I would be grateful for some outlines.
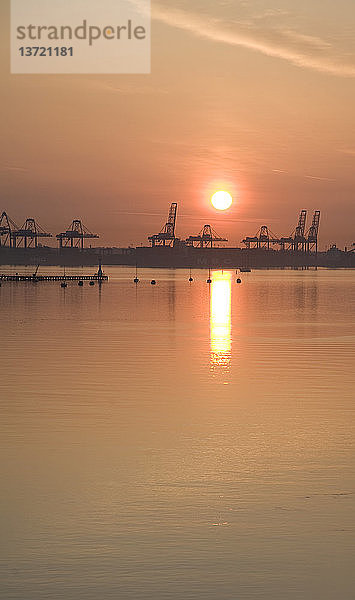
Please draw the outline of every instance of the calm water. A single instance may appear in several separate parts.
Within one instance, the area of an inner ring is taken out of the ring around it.
[[[1,322],[1,535],[0,590],[5,600],[294,600],[349,600],[354,597],[354,436],[355,330],[354,319],[355,271],[257,271],[243,275],[243,285],[236,285],[234,271],[213,271],[211,287],[206,284],[207,272],[196,271],[190,286],[187,271],[141,271],[139,286],[135,286],[130,268],[105,269],[112,279],[101,288],[70,284],[65,291],[56,283],[3,283],[0,292]],[[153,276],[159,281],[155,288],[148,283]]]

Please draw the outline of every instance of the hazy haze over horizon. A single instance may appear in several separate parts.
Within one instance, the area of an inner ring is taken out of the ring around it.
[[[9,26],[7,3],[1,3],[3,105],[0,167],[2,200],[0,211],[5,209],[19,225],[31,215],[53,234],[64,230],[74,217],[81,217],[88,228],[101,234],[100,245],[122,245],[146,243],[148,234],[156,233],[165,221],[170,202],[179,202],[177,234],[182,237],[198,232],[205,222],[229,238],[230,245],[239,244],[244,235],[253,235],[262,224],[267,224],[276,235],[288,235],[295,227],[300,209],[321,210],[320,248],[336,241],[340,247],[354,243],[355,147],[354,99],[355,83],[355,6],[352,0],[300,2],[296,5],[290,0],[214,0],[153,0],[152,55],[152,74],[148,76],[56,76],[10,76],[8,52]],[[210,194],[218,189],[226,189],[236,197],[232,210],[220,215],[209,205]]]

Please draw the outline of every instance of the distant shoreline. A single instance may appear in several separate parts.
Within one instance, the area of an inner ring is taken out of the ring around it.
[[[85,266],[96,267],[100,261],[103,266],[116,265],[161,268],[277,268],[313,268],[317,267],[334,268],[355,268],[355,252],[345,252],[333,247],[326,252],[309,253],[290,251],[277,251],[270,249],[210,248],[190,248],[156,247],[116,248],[60,249],[46,247],[30,248],[11,248],[1,247],[0,252],[0,265],[19,266],[33,265],[52,266]]]

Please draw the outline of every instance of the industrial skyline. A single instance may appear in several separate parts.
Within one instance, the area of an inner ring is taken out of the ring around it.
[[[47,231],[32,217],[26,219],[20,228],[5,210],[0,216],[0,247],[25,248],[37,247],[46,239],[46,246],[49,240],[56,239],[60,249],[67,248],[65,247],[84,249],[86,239],[91,245],[92,240],[99,239],[100,235],[89,230],[81,219],[74,219],[66,230],[56,234]],[[305,252],[317,252],[319,248],[319,231],[321,211],[315,210],[310,224],[307,224],[307,209],[302,209],[299,216],[298,223],[291,233],[285,236],[276,236],[267,225],[261,225],[254,236],[246,236],[239,242],[247,248],[291,250]],[[178,243],[202,248],[215,247],[222,243],[226,245],[229,240],[215,231],[211,224],[205,224],[197,234],[186,236],[186,239],[176,234],[178,203],[171,203],[167,220],[158,233],[147,235],[150,246],[174,246]],[[119,247],[120,243],[114,244]]]
[[[20,228],[5,210],[0,216],[0,247],[17,248],[36,248],[42,245],[51,245],[49,240],[56,240],[59,248],[75,248],[84,249],[86,239],[91,246],[93,240],[99,239],[100,235],[89,230],[81,219],[74,219],[65,231],[55,234],[48,232],[32,217],[28,217]],[[315,210],[310,222],[307,219],[308,213],[307,209],[302,209],[299,215],[298,223],[289,235],[276,236],[267,225],[261,225],[255,235],[244,237],[237,246],[241,244],[248,249],[274,249],[307,252],[316,252],[321,249],[319,242],[319,234],[321,211]],[[222,236],[209,224],[205,224],[198,233],[184,237],[176,234],[178,204],[174,201],[170,206],[167,221],[158,233],[148,235],[146,239],[152,247],[183,245],[204,248],[218,247],[221,243],[225,246],[231,247],[228,238]],[[351,249],[355,243],[350,243],[347,249]],[[114,247],[123,247],[118,242]],[[140,245],[144,245],[146,240],[142,241]]]

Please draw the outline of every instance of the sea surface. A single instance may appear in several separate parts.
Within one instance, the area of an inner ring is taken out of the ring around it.
[[[354,599],[354,520],[355,272],[348,270],[261,270],[242,274],[242,283],[237,285],[235,271],[211,271],[212,284],[208,285],[208,271],[192,271],[192,284],[187,270],[139,270],[139,284],[133,284],[134,269],[115,267],[105,269],[111,280],[100,287],[71,283],[63,290],[58,283],[2,283],[0,290],[0,407],[1,513],[0,596],[5,600],[345,600]],[[25,268],[5,267],[2,272],[23,272]],[[62,272],[57,268],[41,267],[40,272]]]

